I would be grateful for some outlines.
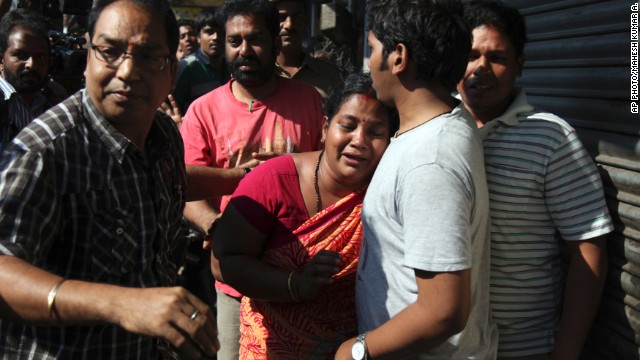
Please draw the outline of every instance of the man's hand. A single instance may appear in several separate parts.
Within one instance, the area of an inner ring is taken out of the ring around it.
[[[114,307],[117,323],[127,331],[148,336],[164,338],[175,347],[182,357],[189,359],[199,359],[204,356],[213,357],[219,348],[215,317],[207,305],[183,288],[179,287],[171,288],[151,288],[145,289],[123,288],[122,295],[118,297],[119,304]]]
[[[173,96],[169,93],[167,100],[161,104],[161,109],[168,115],[172,118],[179,130],[182,123],[182,114]]]
[[[239,164],[235,167],[238,168],[244,169],[247,168],[252,169],[259,165],[262,161],[259,160],[255,158],[254,154],[258,154],[256,153],[252,153],[252,159],[250,159],[247,161],[241,164]]]
[[[299,297],[303,300],[311,300],[316,298],[323,287],[333,282],[332,276],[340,271],[339,266],[342,260],[341,255],[337,252],[326,250],[322,250],[312,258],[310,262],[305,267],[298,279],[296,284]]]
[[[261,153],[253,152],[252,154],[252,158],[256,160],[260,163],[261,163],[272,158],[274,158],[285,154],[283,153],[279,153],[271,151],[272,152],[265,152]]]

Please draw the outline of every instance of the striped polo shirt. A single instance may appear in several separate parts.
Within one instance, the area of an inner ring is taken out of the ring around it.
[[[27,105],[13,86],[0,76],[0,153],[12,140],[19,132],[23,128],[28,124],[37,116],[44,112],[48,106],[45,96],[39,91],[36,93],[31,106]]]
[[[587,240],[610,232],[613,227],[605,202],[598,170],[571,126],[558,117],[529,105],[524,91],[520,90],[519,94],[504,114],[488,123],[480,130],[484,140],[485,164],[490,195],[491,227],[491,304],[494,317],[500,331],[499,356],[523,356],[550,352],[553,346],[554,333],[558,328],[563,296],[563,274],[560,255],[560,239],[571,241]]]

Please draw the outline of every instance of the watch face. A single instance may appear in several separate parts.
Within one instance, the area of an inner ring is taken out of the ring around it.
[[[359,341],[356,341],[352,347],[352,356],[354,360],[360,360],[364,359],[365,352],[365,348],[363,343]]]

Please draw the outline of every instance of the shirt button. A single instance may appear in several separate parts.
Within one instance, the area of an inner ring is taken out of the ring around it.
[[[116,229],[116,234],[118,235],[122,235],[124,232],[123,228],[120,227]]]

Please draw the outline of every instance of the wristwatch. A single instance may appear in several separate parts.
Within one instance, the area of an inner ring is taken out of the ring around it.
[[[353,360],[366,360],[367,358],[367,351],[365,341],[365,337],[368,333],[363,333],[358,336],[356,340],[351,349],[352,355]]]

